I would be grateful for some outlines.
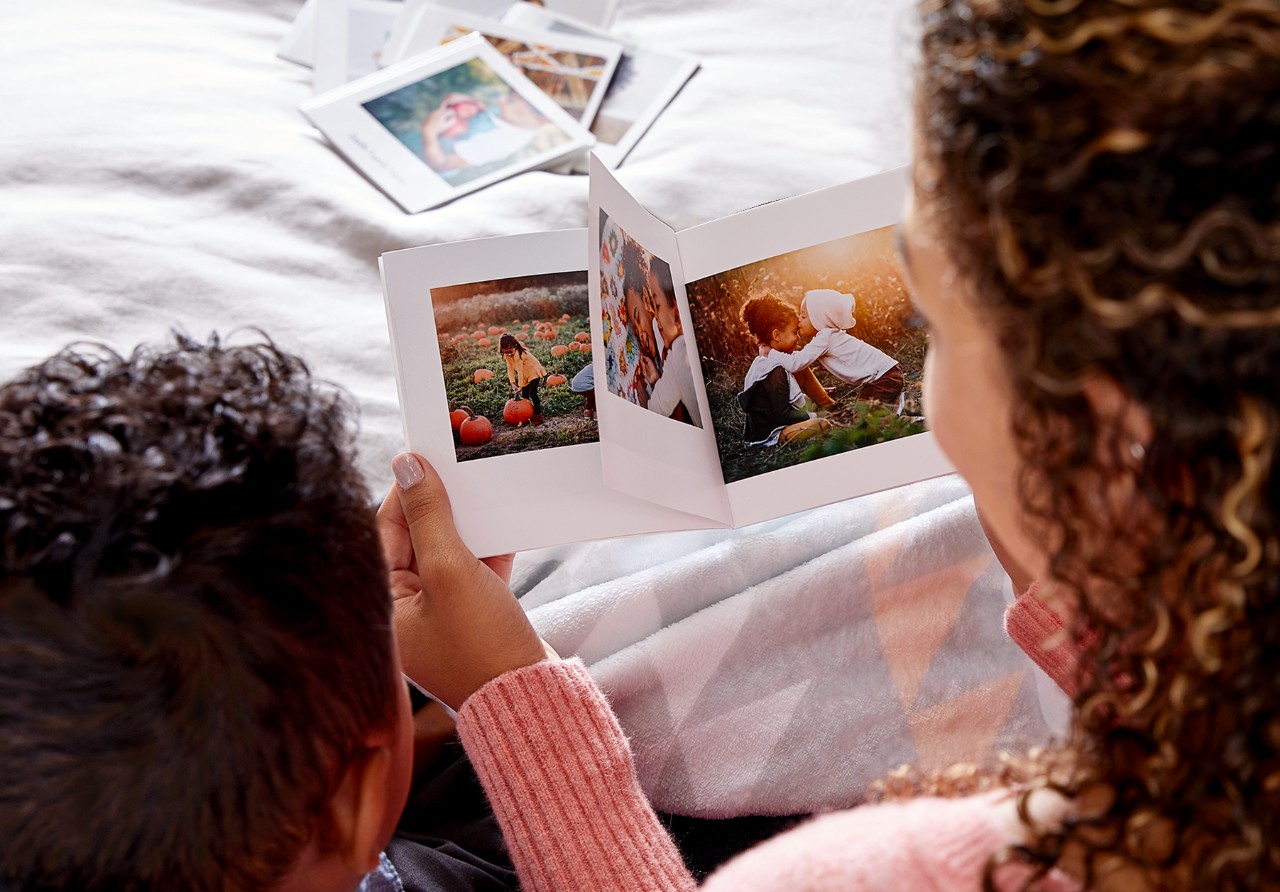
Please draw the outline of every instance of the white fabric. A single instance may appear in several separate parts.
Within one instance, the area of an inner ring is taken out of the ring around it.
[[[802,299],[800,307],[801,313],[807,316],[812,326],[816,329],[830,328],[842,330],[852,328],[857,324],[854,313],[855,301],[853,295],[830,289],[815,289],[807,292]]]
[[[789,401],[796,407],[801,406],[805,397],[794,376],[794,371],[809,365],[813,360],[797,366],[794,370],[787,366],[796,365],[791,360],[792,355],[779,350],[771,350],[765,355],[757,355],[752,361],[744,377],[741,390],[745,391],[764,378],[775,368],[782,367],[788,370]]]
[[[73,340],[98,338],[125,350],[179,328],[197,337],[259,327],[285,348],[305,355],[317,376],[346,387],[361,410],[360,464],[375,495],[386,491],[402,435],[376,262],[381,252],[450,240],[587,225],[586,177],[533,171],[417,216],[406,215],[330,149],[295,109],[310,93],[310,72],[274,57],[301,0],[61,0],[8,4],[0,40],[6,73],[0,85],[0,378],[7,378]],[[685,533],[549,550],[520,557],[518,578],[541,627],[564,653],[583,652],[616,698],[659,803],[700,813],[802,809],[845,796],[892,761],[921,754],[919,713],[861,708],[900,696],[885,681],[897,650],[875,655],[869,625],[841,621],[839,604],[861,611],[877,590],[863,583],[868,566],[887,559],[871,546],[907,496],[887,493],[733,534]],[[619,37],[699,57],[703,66],[633,152],[618,175],[643,204],[676,230],[905,163],[908,115],[899,21],[910,0],[814,0],[802,9],[770,0],[622,0],[615,25]],[[999,639],[999,603],[985,597],[965,600],[988,639],[959,641],[920,681],[937,709],[997,678],[988,644]],[[950,483],[916,487],[911,505],[952,506],[904,562],[917,569],[982,554],[971,508]],[[831,633],[806,639],[798,632],[811,611]],[[927,601],[912,602],[926,626],[935,611]],[[1007,727],[1029,727],[1026,708]]]
[[[793,374],[819,360],[832,375],[848,383],[859,384],[877,378],[897,365],[897,361],[883,352],[841,330],[822,328],[817,331],[807,345],[791,354],[772,349],[766,358],[783,367]]]
[[[701,427],[702,423],[686,340],[682,334],[671,343],[660,377],[648,399],[647,408],[663,415],[669,415],[682,402],[685,406],[694,425]]]

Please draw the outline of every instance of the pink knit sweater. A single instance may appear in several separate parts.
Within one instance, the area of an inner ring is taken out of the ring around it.
[[[501,825],[525,892],[591,892],[609,890],[693,890],[696,885],[639,786],[628,744],[608,704],[579,661],[546,661],[498,677],[470,698],[459,713],[458,731]],[[1012,841],[1000,811],[1007,793],[952,800],[932,799],[860,807],[816,818],[739,856],[712,875],[702,887],[709,892],[768,890],[893,890],[978,890],[987,857]],[[1047,632],[1061,626],[1029,593],[1011,607],[1005,621],[1012,638],[1035,655]],[[1071,666],[1041,659],[1042,665],[1061,677]]]

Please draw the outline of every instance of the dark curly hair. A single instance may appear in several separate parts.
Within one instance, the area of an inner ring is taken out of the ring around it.
[[[799,316],[795,308],[769,293],[749,298],[740,308],[739,315],[750,334],[762,345],[768,345],[772,339],[774,331],[783,329],[788,325],[799,320]]]
[[[992,861],[1014,857],[1045,871],[1064,866],[1089,888],[1242,890],[1280,887],[1280,505],[1275,459],[1280,425],[1280,9],[1275,0],[922,0],[922,66],[917,93],[916,207],[970,287],[976,308],[995,330],[1015,395],[1014,430],[1025,469],[1021,492],[1037,536],[1053,544],[1049,583],[1074,616],[1068,631],[1083,652],[1072,734],[1060,750],[1033,755],[1035,784],[1054,788],[1077,804],[1064,829],[1032,828],[1033,843]],[[1150,417],[1153,434],[1144,452],[1130,453],[1122,419],[1097,414],[1083,394],[1085,381],[1108,377]],[[1134,495],[1123,505],[1099,497],[1102,482],[1126,480]]]
[[[0,882],[25,890],[260,890],[274,886],[309,840],[326,840],[322,808],[334,791],[338,766],[357,752],[368,731],[393,722],[394,689],[389,594],[368,494],[352,465],[344,397],[313,383],[303,362],[265,343],[229,348],[214,337],[205,345],[180,337],[169,350],[139,348],[128,358],[96,345],[69,348],[0,388],[0,834]]]

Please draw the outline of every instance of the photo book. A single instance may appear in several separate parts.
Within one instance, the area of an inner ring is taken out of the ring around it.
[[[386,253],[379,259],[407,447],[426,456],[445,480],[463,540],[480,556],[571,542],[661,531],[737,527],[946,473],[950,468],[925,427],[920,390],[927,334],[918,323],[899,269],[894,236],[907,186],[905,168],[778,202],[677,232],[646,211],[604,167],[592,159],[588,228],[449,243]]]

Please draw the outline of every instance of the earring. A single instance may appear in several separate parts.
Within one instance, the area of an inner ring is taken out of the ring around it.
[[[1141,461],[1145,458],[1145,447],[1140,443],[1136,441],[1132,441],[1129,445],[1129,451],[1134,460]]]

